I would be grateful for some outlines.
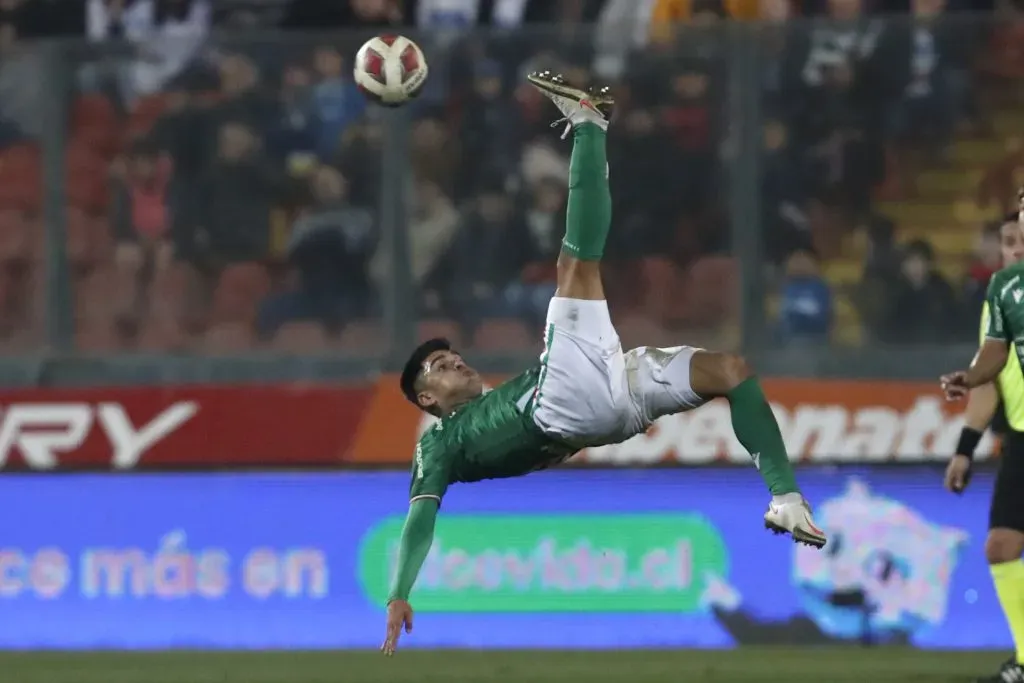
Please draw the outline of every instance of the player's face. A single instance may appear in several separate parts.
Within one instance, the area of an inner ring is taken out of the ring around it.
[[[1000,246],[1003,263],[1006,266],[1018,263],[1024,258],[1024,235],[1019,224],[1007,223],[1001,227],[1000,234]]]
[[[439,406],[446,409],[463,401],[479,395],[484,391],[481,376],[473,369],[467,365],[460,355],[451,351],[436,351],[425,360],[421,376],[422,388],[419,394],[420,404],[426,407]]]

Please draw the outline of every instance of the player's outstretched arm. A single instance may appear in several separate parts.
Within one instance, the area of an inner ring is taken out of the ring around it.
[[[414,500],[410,505],[400,542],[397,569],[388,598],[387,635],[381,651],[389,655],[395,651],[403,626],[406,632],[412,631],[412,611],[408,599],[419,572],[429,552],[433,540],[434,530],[439,504],[437,499],[431,497]]]

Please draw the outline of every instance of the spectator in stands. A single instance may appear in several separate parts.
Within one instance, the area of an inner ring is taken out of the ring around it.
[[[87,9],[87,35],[94,43],[110,40],[126,40],[134,46],[138,56],[130,62],[119,56],[112,62],[123,99],[129,102],[138,96],[157,92],[195,58],[209,31],[211,18],[209,3],[205,0],[90,0]],[[90,79],[103,79],[111,72],[101,65],[100,71],[91,73]],[[101,83],[93,83],[94,87],[103,87]]]
[[[381,123],[364,118],[349,126],[342,136],[333,166],[340,168],[348,181],[350,201],[356,205],[367,207],[376,207],[379,203],[380,170],[382,143],[384,130]]]
[[[891,220],[881,215],[872,215],[864,220],[859,228],[867,239],[867,253],[860,282],[855,289],[853,298],[865,327],[877,338],[882,338],[887,314],[886,301],[891,292],[895,290],[903,254],[895,242],[895,227]]]
[[[699,19],[702,12],[709,11],[736,19],[750,19],[757,18],[759,13],[759,4],[758,0],[695,0],[655,0],[651,16],[651,24],[652,37],[656,40],[665,40],[673,34],[673,26]]]
[[[507,176],[514,172],[522,148],[517,135],[517,113],[505,96],[500,63],[488,59],[475,64],[471,90],[464,104],[462,119],[458,128],[463,157],[475,161],[463,167],[459,189],[474,195],[483,165],[489,173]]]
[[[675,154],[665,122],[658,117],[656,107],[633,104],[622,111],[618,133],[609,139],[610,166],[615,167],[617,180],[612,185],[616,215],[610,238],[616,248],[607,250],[625,259],[665,253],[671,249],[679,221],[679,212],[674,183],[671,191],[657,191],[668,177],[675,183],[674,166]]]
[[[314,205],[294,224],[287,247],[288,262],[296,276],[295,288],[267,299],[261,308],[258,320],[258,330],[262,336],[269,337],[286,323],[301,321],[321,322],[332,332],[339,331],[346,321],[368,315],[374,307],[375,296],[371,290],[368,274],[369,261],[378,240],[375,217],[369,210],[350,205],[347,200],[347,183],[339,170],[329,166],[321,166],[310,176]]]
[[[116,244],[115,258],[117,267],[123,272],[127,272],[142,285],[149,275],[166,268],[172,260],[173,248],[171,241],[167,196],[171,174],[170,160],[161,156],[156,146],[143,141],[135,144],[129,154],[123,178],[114,182],[114,200],[112,220]]]
[[[275,161],[280,163],[294,175],[300,175],[309,171],[316,163],[321,126],[320,121],[313,104],[311,75],[304,67],[292,65],[285,68],[280,95],[281,108],[276,126],[268,130],[267,141],[268,152]]]
[[[382,28],[406,24],[403,3],[399,0],[291,0],[280,25],[284,28],[311,31],[325,30],[335,28]]]
[[[436,183],[422,180],[416,183],[407,237],[409,241],[408,253],[411,278],[416,291],[421,292],[419,305],[421,316],[442,316],[440,292],[428,288],[426,283],[440,281],[442,277],[439,268],[459,228],[460,217],[451,200]],[[392,255],[389,245],[383,243],[374,255],[370,267],[372,281],[379,291],[386,286],[391,275]]]
[[[764,125],[764,149],[761,171],[762,186],[761,217],[765,245],[770,256],[775,263],[781,263],[796,249],[810,246],[810,222],[805,209],[805,180],[801,175],[797,159],[789,143],[789,132],[781,120],[769,118]]]
[[[785,265],[785,276],[782,286],[777,335],[782,343],[805,342],[827,342],[833,319],[832,291],[821,274],[816,255],[808,249],[798,249],[789,256]]]
[[[915,240],[906,247],[894,288],[885,294],[887,309],[882,334],[882,341],[899,344],[928,343],[941,343],[950,339],[959,323],[954,292],[950,285],[936,269],[933,248],[927,241]]]
[[[18,9],[21,5],[0,7],[0,146],[6,146],[17,142],[25,137],[38,138],[43,132],[43,121],[41,115],[46,97],[46,81],[40,77],[46,67],[42,52],[18,44],[22,22]]]
[[[913,24],[892,29],[901,33],[897,42],[892,67],[907,69],[902,92],[889,110],[889,132],[897,141],[922,144],[936,157],[941,156],[964,110],[969,78],[965,72],[969,33],[965,35],[964,27],[944,21],[945,0],[912,0]]]
[[[802,73],[804,92],[802,105],[794,115],[793,129],[801,132],[800,147],[808,149],[811,177],[821,179],[815,192],[842,208],[857,214],[865,214],[870,204],[870,190],[882,178],[885,169],[882,136],[883,105],[890,100],[895,81],[887,68],[890,61],[887,51],[879,49],[884,27],[880,21],[861,17],[861,0],[829,0],[829,18],[835,21],[813,27]]]
[[[794,115],[798,112],[801,95],[801,71],[806,54],[806,29],[804,25],[791,22],[793,12],[791,0],[762,0],[762,12],[765,23],[762,32],[761,82],[764,107],[775,114],[783,124],[792,124]]]
[[[567,189],[563,180],[548,178],[531,187],[531,205],[525,216],[526,235],[519,244],[522,248],[520,259],[520,279],[508,284],[503,293],[505,308],[509,315],[520,318],[530,327],[540,327],[545,319],[549,302],[556,289],[556,274],[553,266],[558,256],[564,231]]]
[[[671,141],[675,157],[673,175],[674,191],[679,201],[678,207],[689,214],[700,214],[713,194],[717,167],[719,130],[717,124],[719,113],[715,95],[712,91],[712,76],[708,65],[701,60],[689,60],[676,66],[676,71],[671,77],[667,99],[660,111],[667,139]]]
[[[191,216],[192,222],[177,237],[176,252],[209,273],[215,274],[224,264],[263,260],[268,254],[271,210],[276,209],[287,193],[287,185],[278,169],[265,158],[254,131],[242,122],[227,122],[220,127],[218,138],[218,156],[198,183],[197,212]]]
[[[260,72],[252,60],[241,54],[225,54],[217,63],[220,89],[220,99],[208,109],[210,122],[208,126],[217,136],[225,122],[243,122],[249,129],[260,133],[272,129],[279,116],[280,108],[278,100],[268,91],[263,88],[260,79]]]
[[[524,240],[526,233],[522,214],[518,212],[503,176],[488,176],[480,185],[479,193],[463,213],[457,233],[440,266],[427,286],[439,292],[443,308],[471,332],[481,318],[506,312],[502,294],[507,286],[517,279],[523,262]]]
[[[317,49],[314,58],[317,81],[313,93],[314,110],[319,121],[320,127],[317,144],[317,150],[321,159],[330,159],[337,149],[342,134],[347,126],[358,119],[363,113],[366,107],[366,98],[361,95],[350,77],[351,68],[346,69],[344,59],[339,51],[332,47],[325,46]]]
[[[985,225],[979,237],[974,259],[969,267],[964,287],[965,308],[969,311],[979,311],[984,302],[987,287],[992,275],[1002,268],[1001,241],[1001,227],[1007,223],[1017,224],[1017,214],[1010,214],[1002,220]]]

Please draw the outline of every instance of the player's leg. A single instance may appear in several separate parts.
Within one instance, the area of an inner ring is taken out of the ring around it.
[[[579,446],[599,444],[620,433],[630,407],[620,340],[611,322],[600,273],[600,264],[611,223],[611,203],[605,138],[613,99],[606,90],[588,91],[574,87],[555,74],[545,72],[529,74],[528,80],[560,109],[572,137],[566,229],[557,265],[557,289],[548,309],[540,386],[533,406],[535,423],[548,434]]]
[[[789,533],[798,541],[821,548],[826,541],[826,536],[813,521],[810,510],[799,489],[778,424],[758,380],[747,362],[739,355],[711,352],[684,346],[665,349],[645,347],[629,351],[626,356],[631,392],[647,424],[663,416],[696,408],[713,399],[722,398],[728,401],[734,433],[751,457],[772,495],[772,500],[764,522],[772,531]]]
[[[1016,656],[1004,664],[999,673],[991,678],[978,680],[999,683],[1003,681],[1024,681],[1024,562],[1020,559],[1024,553],[1024,505],[1020,498],[1020,492],[1024,487],[1024,433],[1010,431],[1006,438],[990,509],[989,531],[986,540],[985,551],[999,600],[1014,641]]]

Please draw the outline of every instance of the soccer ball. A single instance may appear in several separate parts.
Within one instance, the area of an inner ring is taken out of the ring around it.
[[[354,60],[354,79],[360,90],[370,99],[384,106],[393,107],[401,106],[418,95],[424,84],[428,74],[428,67],[422,51],[416,43],[402,36],[385,35],[372,38],[359,49]]]

